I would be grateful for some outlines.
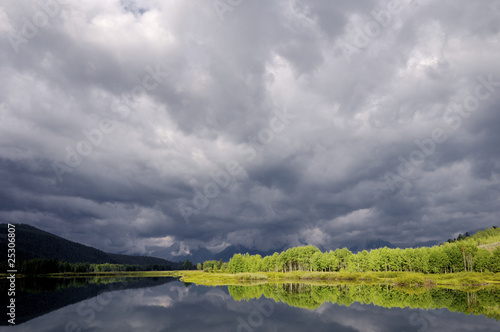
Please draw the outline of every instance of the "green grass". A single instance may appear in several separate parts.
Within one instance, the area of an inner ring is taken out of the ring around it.
[[[485,249],[491,251],[495,250],[495,249],[500,247],[500,242],[497,242],[488,244],[480,245],[477,247],[479,248]]]
[[[253,282],[300,282],[328,284],[350,283],[361,284],[372,283],[383,284],[390,284],[403,287],[409,286],[413,287],[423,286],[427,287],[444,286],[458,287],[465,286],[500,285],[500,273],[487,273],[465,272],[450,274],[428,274],[404,272],[370,272],[364,273],[332,272],[316,272],[296,271],[289,273],[269,272],[229,274],[225,273],[207,273],[199,271],[180,271],[182,281],[205,285],[215,285],[238,284]]]

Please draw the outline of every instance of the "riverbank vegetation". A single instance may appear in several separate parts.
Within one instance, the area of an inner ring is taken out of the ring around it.
[[[343,283],[364,284],[387,284],[397,286],[428,287],[427,288],[438,286],[455,287],[473,287],[491,285],[500,287],[500,273],[485,272],[481,273],[475,272],[462,272],[451,274],[427,274],[415,272],[320,272],[297,271],[284,273],[276,272],[238,273],[234,274],[230,273],[209,273],[201,271],[178,271],[176,276],[180,276],[182,281],[196,284],[209,286],[266,283],[290,283],[339,284]]]

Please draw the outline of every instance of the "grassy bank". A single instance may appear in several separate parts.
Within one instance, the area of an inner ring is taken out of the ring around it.
[[[203,285],[227,285],[250,284],[272,282],[296,282],[300,283],[305,282],[309,283],[311,282],[325,284],[353,283],[388,284],[403,286],[424,286],[428,287],[439,286],[453,286],[457,287],[466,286],[477,286],[496,285],[500,286],[500,273],[486,273],[466,272],[450,274],[429,274],[402,272],[375,272],[361,273],[329,272],[304,272],[300,271],[288,273],[265,272],[253,273],[239,273],[235,274],[219,273],[210,273],[199,271],[178,271],[182,281]]]
[[[213,272],[192,271],[141,271],[119,272],[75,273],[60,273],[35,276],[40,277],[70,278],[81,277],[179,277],[181,281],[209,286],[258,284],[271,282],[276,283],[289,282],[315,284],[386,284],[406,287],[411,286],[431,287],[440,286],[445,286],[449,288],[460,287],[472,287],[492,285],[500,286],[500,273],[489,273],[467,272],[443,274],[428,274],[404,272],[373,272],[359,273],[337,272],[314,272],[298,271],[287,273],[274,272],[240,273],[233,274]],[[17,277],[24,277],[18,273]]]

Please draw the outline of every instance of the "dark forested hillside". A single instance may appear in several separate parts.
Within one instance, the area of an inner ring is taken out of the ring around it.
[[[131,256],[107,253],[103,251],[68,240],[26,224],[15,224],[16,244],[16,260],[20,262],[37,258],[49,259],[53,259],[57,261],[65,261],[71,263],[88,263],[101,264],[105,263],[116,264],[147,265],[155,265],[169,266],[173,269],[179,267],[178,264],[159,258],[140,256]],[[7,253],[7,224],[0,224],[0,251]]]

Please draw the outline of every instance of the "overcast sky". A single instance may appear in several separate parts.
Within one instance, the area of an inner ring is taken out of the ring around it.
[[[182,243],[187,249],[202,246],[215,250],[233,243],[264,250],[311,243],[329,249],[368,239],[383,239],[403,246],[425,241],[442,241],[463,232],[500,224],[500,61],[500,3],[496,1],[418,0],[384,1],[214,0],[183,1],[49,0],[47,7],[28,1],[3,1],[0,8],[0,219],[4,222],[27,223],[67,238],[111,252],[147,253],[146,246]]]

